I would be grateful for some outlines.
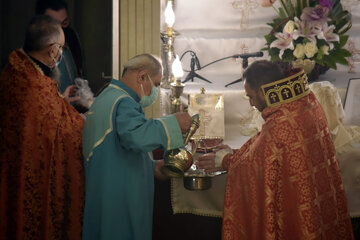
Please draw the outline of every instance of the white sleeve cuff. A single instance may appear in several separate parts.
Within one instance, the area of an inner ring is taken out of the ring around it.
[[[233,154],[233,150],[230,148],[224,148],[226,149],[222,149],[216,152],[215,159],[215,167],[221,167],[222,165],[223,158],[228,154]]]

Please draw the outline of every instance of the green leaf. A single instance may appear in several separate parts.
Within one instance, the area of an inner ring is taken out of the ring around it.
[[[286,18],[287,16],[286,12],[283,8],[279,8],[279,14],[281,18]]]
[[[344,49],[338,49],[336,52],[335,56],[347,57],[351,57],[352,55],[348,50]]]
[[[352,26],[352,22],[350,22],[347,26],[339,31],[338,34],[343,34],[347,32],[349,29],[350,31],[350,29]]]
[[[301,0],[297,0],[295,11],[295,16],[299,17],[300,16],[302,11],[301,4]]]
[[[340,0],[332,0],[333,5],[331,10],[329,14],[329,17],[337,15],[339,12],[343,11]]]
[[[347,42],[349,37],[348,35],[340,35],[339,38],[340,38],[339,43],[339,48],[343,48]]]
[[[288,62],[296,61],[295,60],[295,56],[293,55],[293,51],[289,49],[286,49],[284,52],[283,56],[282,57],[283,61]]]
[[[316,58],[315,61],[316,63],[321,65],[324,66],[325,64],[322,57],[321,59]]]
[[[331,68],[335,69],[335,70],[337,69],[336,64],[336,62],[330,57],[328,56],[330,55],[325,55],[323,59],[324,59],[324,63]]]
[[[316,56],[315,61],[321,61],[323,57],[323,55],[321,51],[319,51]]]
[[[268,44],[269,44],[275,40],[276,38],[273,34],[269,34],[264,36],[267,43]]]
[[[351,13],[343,9],[339,0],[333,0],[333,6],[328,16],[331,20],[332,18],[331,24],[334,24],[337,32],[340,33],[344,33],[348,30],[350,29],[349,26],[351,27]]]
[[[335,61],[340,64],[348,66],[349,64],[347,59],[339,57],[340,58],[335,58]]]
[[[344,18],[342,19],[337,22],[336,23],[335,28],[337,32],[341,32],[344,33],[348,30],[344,31],[344,29],[350,29],[348,28],[349,24],[350,26],[352,25],[351,20],[352,19],[348,19]]]

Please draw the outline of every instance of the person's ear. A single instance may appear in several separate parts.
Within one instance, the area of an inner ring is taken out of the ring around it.
[[[139,83],[143,83],[145,82],[147,78],[146,75],[147,77],[147,72],[144,70],[142,70],[138,72],[138,79]]]
[[[56,54],[55,48],[54,45],[50,45],[47,49],[47,55],[51,58],[55,58]]]
[[[141,72],[137,72],[135,76],[136,76],[136,81],[138,84],[142,84],[143,83],[143,79],[140,73]]]
[[[258,95],[260,99],[265,100],[265,97],[261,87],[259,87],[257,91],[257,95]]]

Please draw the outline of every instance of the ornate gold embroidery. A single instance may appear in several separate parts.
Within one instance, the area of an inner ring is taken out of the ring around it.
[[[303,70],[289,77],[267,84],[262,85],[261,88],[264,94],[266,102],[268,107],[274,107],[284,103],[292,102],[309,94],[310,91],[307,79],[307,76]]]

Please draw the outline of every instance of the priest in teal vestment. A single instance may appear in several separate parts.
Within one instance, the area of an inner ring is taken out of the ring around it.
[[[112,80],[96,99],[88,112],[83,134],[83,147],[86,183],[86,192],[83,228],[83,240],[93,239],[150,240],[152,236],[152,225],[154,182],[154,175],[160,172],[163,161],[155,161],[151,159],[151,153],[154,149],[161,148],[168,150],[184,146],[182,134],[190,128],[191,118],[187,113],[180,113],[159,118],[147,120],[142,109],[156,100],[158,89],[162,74],[160,63],[152,56],[148,54],[142,54],[131,59],[125,65],[121,81],[117,80]]]

